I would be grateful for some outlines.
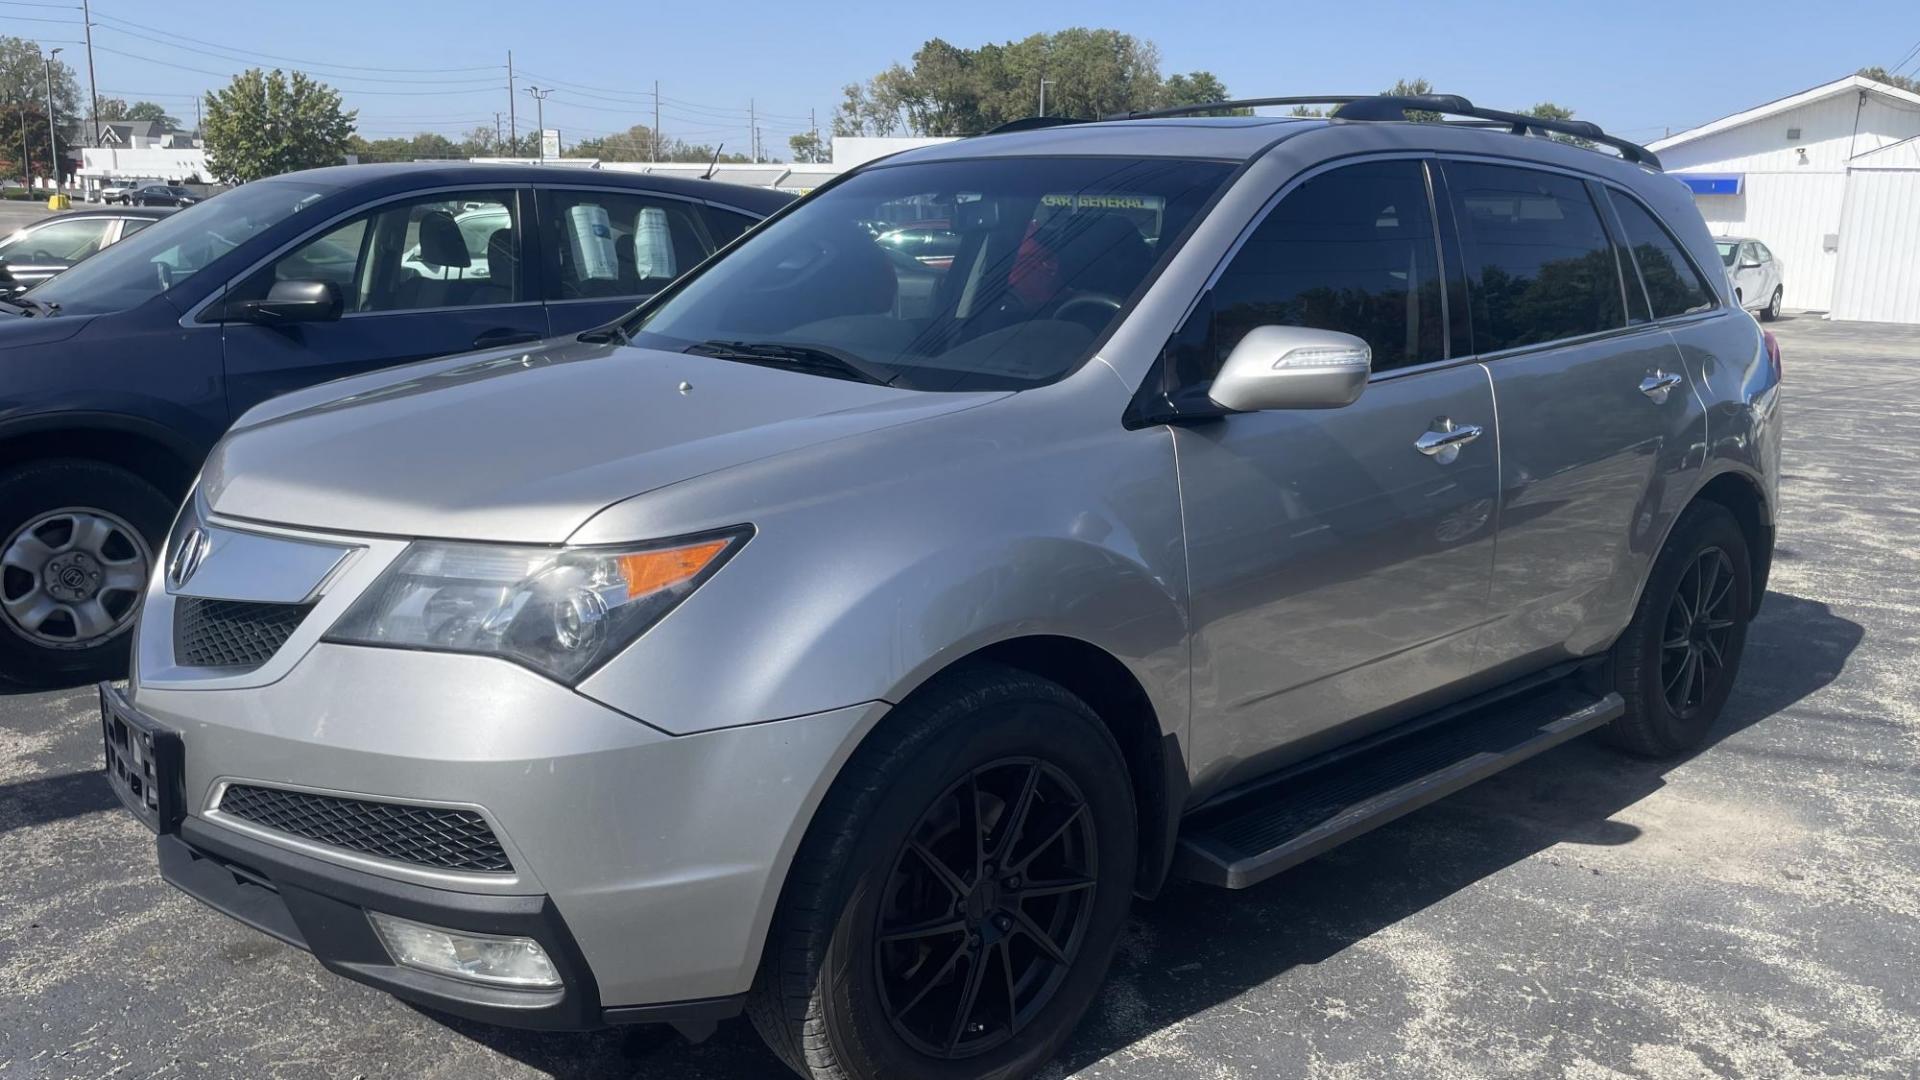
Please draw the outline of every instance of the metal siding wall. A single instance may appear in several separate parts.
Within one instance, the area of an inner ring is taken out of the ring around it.
[[[1783,262],[1784,306],[1826,311],[1832,301],[1836,254],[1823,250],[1824,235],[1841,232],[1840,219],[1847,178],[1843,173],[1808,173],[1798,174],[1748,174],[1743,193],[1736,196],[1699,196],[1694,199],[1714,236],[1745,236],[1760,239]]]
[[[1833,319],[1920,324],[1920,169],[1859,169],[1849,176],[1838,272],[1834,286]]]

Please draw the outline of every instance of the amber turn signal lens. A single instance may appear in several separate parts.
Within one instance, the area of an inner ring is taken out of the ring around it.
[[[721,538],[677,548],[618,555],[617,561],[627,586],[627,598],[633,599],[685,581],[699,574],[728,546],[729,540]]]

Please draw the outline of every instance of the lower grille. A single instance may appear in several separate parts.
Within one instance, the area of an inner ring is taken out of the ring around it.
[[[283,604],[176,597],[174,619],[174,648],[176,664],[198,667],[257,667],[272,657],[313,608],[313,604]]]
[[[513,867],[488,825],[479,814],[467,810],[388,803],[245,785],[228,786],[218,806],[220,812],[299,837],[377,857],[439,869],[486,873],[511,873]]]

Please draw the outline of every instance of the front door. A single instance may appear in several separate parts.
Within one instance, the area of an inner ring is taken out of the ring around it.
[[[1630,615],[1630,606],[1699,455],[1700,408],[1674,341],[1653,316],[1634,267],[1635,224],[1618,250],[1603,219],[1611,199],[1602,188],[1570,175],[1505,165],[1447,160],[1444,169],[1469,280],[1473,342],[1492,378],[1501,426],[1499,537],[1483,663],[1490,668],[1525,668],[1596,652],[1606,647]],[[1646,213],[1628,199],[1622,210]]]
[[[530,219],[520,189],[443,192],[381,204],[311,237],[226,291],[226,303],[263,297],[276,281],[321,280],[338,286],[344,303],[339,319],[271,326],[229,321],[223,329],[229,405],[234,418],[260,401],[307,385],[381,367],[467,351],[534,341],[547,335],[545,312],[523,267]]]
[[[1168,348],[1175,385],[1194,387],[1208,382],[1234,344],[1256,325],[1282,324],[1345,331],[1369,342],[1376,376],[1356,403],[1340,410],[1246,413],[1174,430],[1192,581],[1195,766],[1210,784],[1228,783],[1398,719],[1420,700],[1470,676],[1492,566],[1498,437],[1492,393],[1484,369],[1468,361],[1448,363],[1438,254],[1423,163],[1400,158],[1350,165],[1311,178],[1287,195],[1257,227]],[[1477,431],[1478,435],[1448,451],[1426,453],[1416,444],[1431,431]]]

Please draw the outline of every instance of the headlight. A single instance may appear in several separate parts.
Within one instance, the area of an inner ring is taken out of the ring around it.
[[[570,685],[577,682],[655,623],[708,578],[747,541],[750,528],[627,547],[560,548],[416,541],[326,634],[326,641],[491,655],[517,661]]]

